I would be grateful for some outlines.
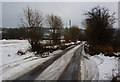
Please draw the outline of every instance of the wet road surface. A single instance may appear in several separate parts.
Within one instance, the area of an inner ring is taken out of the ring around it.
[[[83,44],[82,46],[78,48],[73,57],[71,61],[63,73],[58,80],[74,80],[78,80],[78,76],[80,64],[80,57],[82,49]],[[59,82],[60,81],[58,81],[58,82]]]

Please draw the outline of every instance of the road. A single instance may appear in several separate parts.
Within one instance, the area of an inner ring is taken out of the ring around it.
[[[32,70],[24,75],[16,79],[17,80],[32,80],[36,79],[39,74],[45,69],[49,66],[55,61],[59,58],[70,50],[74,47],[76,46],[73,46],[69,48],[60,53],[55,55],[55,57],[54,57],[40,65],[36,68],[33,70]]]
[[[78,80],[78,77],[81,77],[78,75],[80,68],[80,58],[81,54],[80,54],[82,50],[83,45],[81,42],[81,47],[80,45],[77,49],[76,47],[76,50],[72,50],[75,46],[70,47],[72,48],[67,49],[60,53],[55,55],[55,57],[54,57],[40,65],[36,68],[27,73],[22,76],[18,78],[17,78],[15,82],[19,81],[20,80],[36,80],[41,74],[45,70],[49,67],[56,61],[61,58],[61,56],[65,55],[67,52],[71,50],[74,51],[73,55],[70,60],[70,62],[66,65],[64,70],[62,70],[64,71],[60,73],[60,75],[57,80],[59,81],[60,80]],[[66,57],[68,55],[65,56],[63,57]],[[67,54],[69,55],[71,54]],[[53,67],[52,69],[54,69]]]
[[[36,68],[25,74],[15,80],[15,82],[22,80],[50,80],[50,79],[53,80],[57,80],[58,82],[62,80],[90,80],[90,81],[94,80],[98,80],[99,76],[99,71],[97,67],[97,64],[92,60],[88,58],[84,55],[83,50],[84,43],[81,42],[81,44],[75,47],[76,46],[73,46],[67,49],[62,52],[57,54],[52,58],[40,65]]]
[[[78,75],[80,67],[80,59],[82,48],[83,45],[79,47],[72,58],[71,62],[69,64],[62,74],[58,80],[78,80],[79,75],[78,77]]]

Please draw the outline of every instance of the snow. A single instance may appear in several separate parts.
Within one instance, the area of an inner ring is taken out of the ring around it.
[[[120,55],[120,52],[117,52],[118,55]]]
[[[0,66],[0,78],[1,76],[3,80],[13,80],[19,77],[27,72],[28,72],[33,69],[37,67],[39,65],[53,57],[54,57],[55,54],[62,52],[62,50],[58,50],[51,53],[50,54],[48,57],[44,58],[39,57],[35,56],[33,52],[27,52],[25,53],[27,54],[23,55],[20,56],[16,54],[18,50],[25,51],[28,49],[29,49],[30,46],[27,40],[0,40],[0,47],[1,49],[0,54],[1,52],[0,57],[2,60],[2,62]]]
[[[98,80],[99,78],[98,79],[99,75],[98,71],[99,71],[95,62],[91,60],[85,59],[81,62],[81,66],[82,64],[81,68],[82,67],[81,70],[81,71],[85,71],[83,72],[85,73],[81,72],[81,76],[82,80]]]
[[[2,57],[2,64],[5,64],[10,62],[11,61],[15,60],[24,56],[25,55],[21,56],[19,56],[15,54],[19,51],[17,50],[26,51],[28,49],[29,49],[30,46],[27,40],[0,40],[0,45],[1,49],[0,53],[1,51],[0,57]]]
[[[82,52],[83,58],[81,58],[81,79],[84,80],[88,79],[89,80],[88,76],[92,77],[92,80],[111,80],[113,75],[116,76],[118,73],[118,58],[116,57],[103,56],[105,55],[101,53],[98,55],[90,56],[90,55],[85,53],[84,48]],[[95,75],[94,73],[95,71]],[[94,69],[96,70],[93,70]]]
[[[84,45],[83,47],[82,54],[80,63],[82,64],[80,64],[81,70],[80,71],[81,75],[81,79],[79,80],[98,80],[99,78],[99,72],[96,62],[95,62],[91,59],[89,58],[91,57],[87,55],[89,54],[85,54],[84,49]]]
[[[57,80],[63,72],[69,63],[71,59],[74,55],[75,51],[83,44],[79,45],[75,47],[71,50],[69,51],[57,60],[47,68],[38,76],[36,80]]]
[[[112,78],[113,73],[115,72],[115,74],[118,74],[118,58],[114,57],[104,56],[104,54],[98,54],[100,55],[91,56],[90,59],[91,59],[97,63],[99,70],[99,80],[111,80]],[[113,72],[113,70],[114,70],[114,71]]]
[[[119,54],[120,56],[120,52],[116,52],[118,53],[113,53],[118,56]]]
[[[0,40],[0,61],[1,59],[0,66],[0,78],[1,76],[3,80],[13,80],[37,67],[39,65],[53,57],[54,57],[55,54],[62,52],[62,50],[59,50],[55,51],[52,53],[47,57],[46,58],[36,57],[33,52],[26,52],[26,54],[21,56],[15,54],[19,51],[18,50],[24,51],[23,52],[29,49],[30,46],[27,40]],[[118,72],[118,59],[119,58],[115,57],[104,56],[104,54],[94,55],[96,56],[90,56],[90,55],[85,53],[83,48],[82,54],[83,56],[83,58],[81,60],[81,76],[83,80],[87,80],[85,79],[91,80],[89,79],[98,80],[109,80],[112,78],[112,74],[116,75]],[[38,80],[55,80],[59,78],[59,77],[65,69],[68,64],[73,56],[75,51],[80,47],[83,43],[82,43],[66,53],[57,60],[47,68],[43,71],[37,79]],[[118,52],[117,54],[119,54]],[[115,70],[115,74],[114,72]]]

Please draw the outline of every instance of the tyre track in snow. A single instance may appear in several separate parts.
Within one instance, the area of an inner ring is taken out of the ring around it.
[[[35,60],[41,58],[39,57],[35,57],[34,55],[34,58],[31,56],[20,60],[16,62],[14,61],[13,63],[7,64],[0,68],[2,71],[2,73],[0,73],[0,75],[6,72],[13,68],[18,66],[24,63],[28,63],[27,62]]]
[[[91,80],[89,81],[95,80],[99,80],[99,71],[96,63],[92,60],[84,58],[82,58],[82,62],[83,68],[81,69],[85,69],[82,71],[84,71],[83,75],[82,80]]]
[[[4,73],[15,67],[28,62],[31,61],[42,58],[38,56],[39,57],[35,56],[27,56],[29,57],[25,57],[25,58],[14,61],[8,63],[1,66],[0,65],[0,69],[2,72],[0,72],[0,76],[2,73]],[[59,51],[59,53],[60,53],[60,52]],[[56,54],[57,54],[57,53],[56,52]]]
[[[84,49],[84,45],[83,48],[81,60],[81,71],[80,69],[81,75],[81,80],[87,80],[91,81],[95,80],[99,80],[99,71],[97,63],[92,60],[85,54]]]
[[[23,60],[33,57],[34,56],[31,56],[21,59],[9,62],[9,63],[4,64],[1,66],[0,67],[3,67],[11,64],[16,63]]]

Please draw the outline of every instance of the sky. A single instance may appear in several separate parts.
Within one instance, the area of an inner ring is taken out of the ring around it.
[[[114,13],[113,12],[117,13],[115,15],[116,18],[118,18],[118,3],[116,2],[98,2],[100,3],[96,2],[2,2],[2,27],[10,28],[19,27],[20,25],[19,17],[22,16],[23,16],[23,9],[24,9],[28,6],[34,9],[39,10],[43,13],[44,17],[45,17],[50,14],[52,14],[57,15],[61,17],[64,23],[65,28],[66,26],[69,27],[68,21],[70,20],[72,21],[72,25],[76,25],[80,27],[78,28],[84,28],[82,24],[80,24],[84,21],[85,17],[83,14],[86,12],[88,12],[92,8],[99,5],[99,6],[108,8],[110,10],[110,14]],[[116,19],[116,24],[113,26],[116,28],[118,27],[117,22],[117,21]],[[47,24],[45,23],[42,25],[47,27]]]
[[[2,3],[0,1],[0,27],[2,27]]]

